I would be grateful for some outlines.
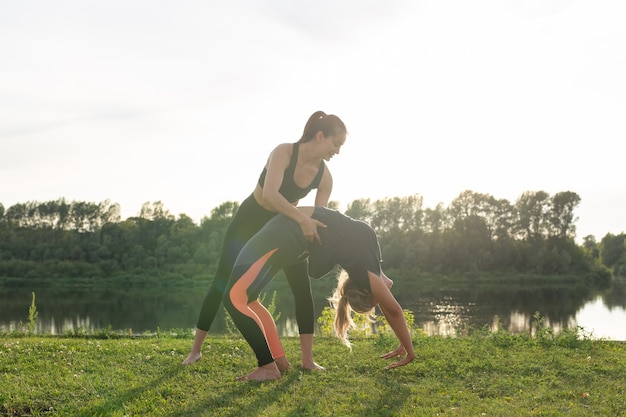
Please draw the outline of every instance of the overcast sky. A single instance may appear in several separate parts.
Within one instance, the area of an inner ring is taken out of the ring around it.
[[[423,195],[426,207],[449,203],[466,189],[514,201],[525,191],[575,191],[583,199],[577,211],[578,237],[626,232],[626,178],[623,146],[626,135],[626,3],[620,0],[366,1],[242,1],[27,1],[0,1],[0,202],[7,208],[16,203],[60,199],[120,203],[123,218],[136,215],[144,202],[161,201],[172,214],[185,213],[197,221],[225,201],[241,201],[250,194],[269,153],[278,143],[297,141],[308,116],[318,109],[340,116],[348,127],[349,137],[341,153],[328,164],[334,176],[333,199],[344,209],[354,199]]]

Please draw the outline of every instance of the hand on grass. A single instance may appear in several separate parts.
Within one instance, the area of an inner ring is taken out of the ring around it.
[[[396,357],[403,356],[407,353],[406,352],[405,348],[401,345],[399,347],[392,351],[380,356],[380,358],[387,359],[393,358]]]
[[[403,366],[411,362],[414,358],[413,356],[408,356],[403,359],[399,361],[389,365],[384,369],[388,370],[402,366]]]
[[[405,356],[406,350],[401,344],[399,347],[392,351],[380,356],[380,357],[384,359],[388,359]],[[399,361],[389,365],[384,369],[389,370],[398,367],[403,366],[409,363],[414,359],[414,355],[410,355],[405,357]]]

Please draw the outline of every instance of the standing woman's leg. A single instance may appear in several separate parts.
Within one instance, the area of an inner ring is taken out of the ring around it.
[[[195,335],[191,350],[188,356],[182,363],[182,365],[190,365],[202,357],[202,346],[221,303],[231,270],[237,255],[245,243],[233,238],[231,230],[236,230],[235,218],[227,230],[225,237],[221,254],[215,276],[210,287],[203,300],[196,327]]]
[[[301,262],[284,268],[284,272],[294,297],[295,303],[296,320],[298,324],[301,348],[302,360],[302,368],[309,370],[324,370],[324,368],[316,363],[313,358],[313,342],[315,318],[314,303],[311,290],[310,279],[308,275],[307,260]]]

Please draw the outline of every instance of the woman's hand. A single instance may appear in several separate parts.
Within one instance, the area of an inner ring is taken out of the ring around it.
[[[387,359],[388,359],[400,356],[405,356],[406,352],[405,348],[401,345],[400,346],[393,351],[392,351],[380,356],[380,358]]]
[[[390,288],[393,282],[385,276],[382,271],[380,276],[368,271],[373,298],[378,305],[400,342],[400,346],[393,351],[386,354],[380,357],[387,358],[392,358],[402,356],[406,354],[405,358],[397,362],[386,367],[386,369],[391,369],[400,366],[406,365],[414,359],[414,351],[411,336],[404,315],[402,308],[390,291]]]
[[[393,351],[392,351],[380,356],[381,358],[386,359],[405,356],[407,350],[401,345]],[[409,363],[414,359],[414,355],[410,355],[405,357],[401,360],[389,365],[384,369],[389,370],[398,367],[403,366]]]
[[[317,220],[313,219],[307,216],[304,221],[300,225],[301,229],[306,240],[310,242],[316,242],[321,245],[321,240],[317,230],[318,227],[322,227],[324,228],[327,226],[325,224]]]
[[[398,367],[403,366],[411,362],[414,358],[413,356],[408,356],[403,359],[399,361],[389,365],[384,369],[388,370],[393,369]]]

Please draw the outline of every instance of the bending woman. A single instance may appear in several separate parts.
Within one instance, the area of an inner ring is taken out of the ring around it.
[[[238,328],[257,356],[258,368],[238,380],[268,380],[281,378],[280,368],[273,358],[285,356],[272,316],[258,300],[259,294],[278,271],[308,258],[308,271],[312,278],[320,278],[339,264],[345,272],[345,276],[339,283],[333,303],[336,307],[335,332],[346,345],[350,346],[346,335],[351,323],[351,310],[359,313],[372,314],[374,307],[378,305],[400,341],[400,347],[380,357],[387,358],[405,356],[400,360],[390,365],[386,369],[405,365],[414,359],[412,340],[400,305],[390,291],[393,282],[380,270],[381,254],[376,234],[367,223],[353,219],[334,210],[321,207],[301,207],[299,212],[328,226],[318,230],[322,244],[308,241],[297,224],[285,216],[279,215],[270,220],[241,250],[234,265],[224,298],[224,305]],[[303,278],[297,285],[309,286],[308,279]]]
[[[279,212],[299,224],[301,233],[307,240],[319,242],[320,238],[317,229],[325,224],[304,215],[295,207],[300,199],[305,197],[312,189],[316,189],[315,206],[327,206],[332,189],[332,177],[324,162],[329,160],[339,152],[346,139],[347,130],[344,124],[337,116],[318,111],[311,115],[305,126],[301,139],[296,143],[284,143],[277,146],[271,153],[252,194],[242,202],[226,231],[219,261],[214,279],[204,299],[196,326],[195,337],[190,353],[181,364],[190,365],[202,357],[202,345],[221,304],[225,288],[239,251],[246,243],[264,224]],[[297,323],[299,327],[302,352],[302,368],[311,370],[323,368],[314,362],[312,352],[314,324],[314,309],[310,286],[303,282],[307,276],[306,263],[289,265],[284,271],[295,298]],[[285,356],[275,359],[282,371],[290,366]]]

